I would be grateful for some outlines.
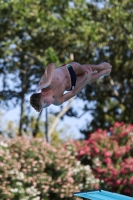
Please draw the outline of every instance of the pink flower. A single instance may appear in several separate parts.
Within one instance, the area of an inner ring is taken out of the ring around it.
[[[126,147],[127,151],[130,151],[131,148],[128,144]]]
[[[127,179],[125,177],[122,181],[122,184],[125,185],[127,184]]]
[[[110,151],[106,151],[105,153],[104,151],[104,156],[108,157],[112,156],[113,153]]]
[[[119,185],[121,184],[121,181],[120,180],[116,180],[116,184]]]
[[[115,177],[118,173],[116,169],[113,169],[112,172],[112,173]]]
[[[103,173],[104,171],[104,169],[98,168],[96,168],[97,172],[99,173]]]
[[[108,130],[113,131],[114,127],[110,127],[110,129]]]
[[[104,162],[109,164],[112,163],[112,160],[108,157],[103,160]]]
[[[94,151],[97,153],[99,153],[99,149],[96,147],[94,147]]]
[[[121,152],[120,151],[116,153],[116,157],[119,158],[121,157]]]
[[[126,171],[123,167],[120,172],[123,174],[126,174],[127,173],[127,169]]]
[[[114,127],[120,127],[121,125],[121,123],[117,122],[115,122]]]
[[[130,180],[130,184],[133,184],[133,177],[131,177]]]

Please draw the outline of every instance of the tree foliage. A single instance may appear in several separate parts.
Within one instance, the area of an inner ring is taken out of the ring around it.
[[[0,103],[3,108],[6,104],[8,107],[20,105],[20,133],[23,126],[25,114],[29,113],[26,102],[26,95],[33,92],[46,66],[49,62],[53,62],[58,66],[65,63],[70,62],[73,57],[75,61],[82,63],[99,63],[105,61],[109,62],[114,67],[110,76],[98,81],[97,83],[87,86],[86,90],[80,93],[78,97],[88,101],[84,107],[84,112],[91,112],[93,119],[86,129],[81,131],[88,137],[89,132],[95,130],[99,127],[103,128],[107,128],[116,121],[133,122],[133,105],[132,101],[133,83],[132,75],[133,75],[132,63],[133,55],[132,51],[133,47],[132,21],[133,15],[133,0],[113,0],[95,1],[75,0],[60,0],[56,1],[48,0],[24,0],[20,1],[16,0],[12,1],[1,0],[0,5],[0,54],[0,65],[1,83]],[[78,117],[78,112],[72,109],[67,115]]]
[[[133,1],[111,1],[104,1],[105,5],[103,9],[101,9],[95,13],[95,22],[100,24],[97,35],[101,36],[97,44],[97,62],[105,61],[110,62],[113,68],[112,71],[111,76],[100,81],[94,85],[88,86],[85,93],[84,97],[91,102],[94,102],[95,109],[92,111],[92,115],[94,118],[90,124],[88,124],[88,131],[91,132],[91,130],[96,130],[98,127],[107,128],[111,125],[116,121],[122,121],[130,123],[133,123],[133,104],[132,100],[133,90],[133,65],[132,67],[133,59],[133,39],[132,26],[133,8],[132,10]]]

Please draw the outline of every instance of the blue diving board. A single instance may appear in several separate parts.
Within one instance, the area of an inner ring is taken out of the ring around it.
[[[106,191],[102,190],[98,189],[100,190],[92,190],[84,192],[76,192],[75,191],[74,196],[82,197],[80,198],[91,200],[133,200],[133,198],[131,197],[130,197],[123,195],[119,194]]]

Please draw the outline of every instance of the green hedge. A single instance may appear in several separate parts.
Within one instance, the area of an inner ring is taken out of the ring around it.
[[[60,145],[56,148],[48,144],[41,139],[30,139],[23,137],[19,137],[9,140],[0,140],[0,199],[3,200],[47,200],[66,199],[64,200],[73,199],[79,199],[73,196],[73,192],[80,191],[84,189],[89,189],[98,188],[99,184],[99,180],[95,179],[89,166],[90,165],[85,166],[81,165],[80,162],[75,159],[75,155],[73,155],[71,148],[74,148],[70,145],[68,149]]]

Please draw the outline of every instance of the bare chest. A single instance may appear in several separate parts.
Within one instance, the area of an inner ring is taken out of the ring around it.
[[[64,84],[61,84],[61,85],[56,88],[55,87],[54,94],[54,100],[53,104],[56,105],[60,105],[61,104],[60,101],[61,100],[65,90],[64,88],[65,88]]]
[[[71,86],[70,76],[67,69],[62,67],[57,69],[56,69],[53,76],[51,84],[52,89],[53,88],[55,92],[55,96],[57,96],[57,97],[64,93],[64,91],[70,88]]]
[[[64,78],[64,74],[63,76],[60,72],[59,74],[55,73],[52,80],[51,85],[53,88],[56,88],[62,85]]]
[[[70,77],[67,69],[65,68],[61,68],[60,70],[60,68],[56,70],[55,71],[51,84],[51,86],[54,90],[54,98],[55,100],[53,104],[56,105],[60,105],[60,98],[61,100],[63,93],[64,95],[65,90],[68,90],[70,88],[71,84]]]

